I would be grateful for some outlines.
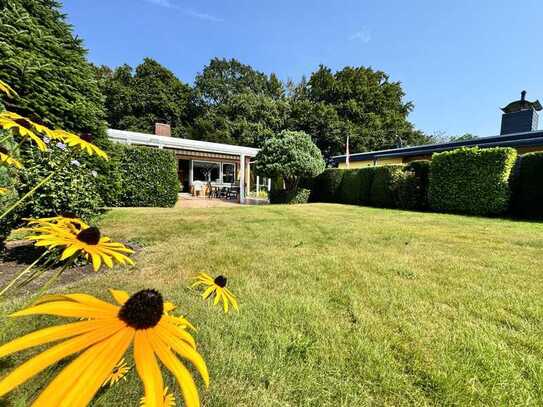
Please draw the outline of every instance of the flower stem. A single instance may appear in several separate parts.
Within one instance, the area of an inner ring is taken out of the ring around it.
[[[8,290],[21,278],[28,273],[29,273],[32,268],[44,257],[50,252],[46,251],[37,259],[21,272],[5,287],[0,291],[0,296],[1,296]]]
[[[60,268],[49,280],[45,283],[34,297],[38,297],[42,296],[45,291],[53,284],[54,284],[67,268],[73,264],[73,262],[69,261]]]
[[[55,173],[56,172],[53,172],[43,179],[35,186],[28,192],[24,195],[16,202],[3,213],[0,216],[0,220],[1,220],[5,217],[11,212],[19,205],[30,196],[38,189],[46,183],[52,178]]]

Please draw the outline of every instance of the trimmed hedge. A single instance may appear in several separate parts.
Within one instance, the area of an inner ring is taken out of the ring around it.
[[[359,190],[359,205],[370,205],[370,197],[371,189],[375,173],[377,167],[365,167],[358,170],[358,174],[360,179]]]
[[[516,150],[509,148],[496,148],[482,149],[475,148],[462,148],[450,151],[434,154],[431,164],[431,172],[429,194],[431,208],[436,211],[477,215],[497,215],[505,212],[508,208],[511,194],[509,184],[509,180],[517,155]]]
[[[310,189],[299,188],[295,191],[279,190],[272,190],[269,195],[269,199],[271,204],[300,204],[307,203],[309,199],[310,193]]]
[[[355,169],[351,170],[344,170],[344,175],[339,189],[338,196],[338,202],[345,204],[359,204],[360,200],[360,179],[359,170]]]
[[[405,174],[404,178],[399,187],[398,196],[398,207],[402,209],[417,210],[428,210],[428,192],[431,161],[427,160],[412,161],[404,167]]]
[[[373,180],[370,191],[370,204],[373,206],[387,208],[396,208],[398,203],[399,188],[405,177],[404,169],[404,165],[385,165],[383,166],[375,167]]]
[[[524,155],[519,158],[519,164],[518,173],[515,179],[514,187],[515,195],[514,193],[513,211],[515,215],[533,218],[543,218],[543,152],[536,152]]]
[[[316,177],[314,183],[314,187],[310,196],[310,202],[327,202],[332,203],[339,202],[339,192],[345,171],[344,169],[329,168]]]
[[[123,151],[119,161],[119,169],[121,173],[122,192],[119,201],[119,206],[162,207],[173,207],[177,201],[179,189],[179,182],[177,174],[177,163],[173,152],[159,149],[136,146],[123,146]]]

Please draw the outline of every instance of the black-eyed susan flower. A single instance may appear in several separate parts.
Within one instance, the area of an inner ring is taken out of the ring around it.
[[[83,229],[89,228],[90,226],[74,214],[66,212],[61,215],[50,217],[30,219],[24,219],[27,223],[28,227],[23,229],[34,231],[32,230],[44,233],[45,229],[44,228],[57,226],[68,230],[76,234],[80,232]],[[41,228],[38,231],[37,228]]]
[[[107,385],[112,386],[117,383],[121,380],[126,380],[126,374],[130,371],[130,367],[126,363],[124,358],[122,358],[113,369],[112,371],[103,384],[102,387],[107,386]]]
[[[70,147],[78,148],[83,151],[90,155],[96,155],[106,160],[108,159],[107,154],[97,146],[91,143],[93,137],[89,134],[85,134],[80,136],[63,130],[55,130],[52,138],[61,140],[65,143]]]
[[[6,83],[0,80],[0,92],[6,93],[5,94],[9,97],[16,97],[17,95],[17,93]]]
[[[12,166],[19,169],[23,167],[21,163],[17,160],[9,155],[9,151],[5,148],[1,146],[0,147],[0,163],[2,163],[6,165]]]
[[[17,367],[0,381],[0,398],[48,367],[74,354],[78,354],[49,384],[34,401],[34,406],[52,406],[63,405],[76,407],[88,404],[132,344],[137,374],[143,383],[147,405],[154,407],[162,406],[164,401],[164,384],[158,360],[174,375],[180,387],[186,406],[193,407],[200,405],[198,391],[191,374],[178,357],[184,358],[194,365],[207,386],[210,380],[204,359],[196,350],[193,336],[169,316],[164,314],[164,304],[161,294],[154,290],[145,289],[130,296],[124,291],[110,290],[117,306],[85,294],[47,295],[30,307],[15,313],[10,316],[46,315],[89,319],[43,329],[14,340],[0,347],[0,358],[29,348],[55,342],[56,344]]]
[[[14,113],[5,111],[0,113],[0,128],[13,131],[21,137],[30,139],[35,143],[39,150],[46,151],[47,147],[41,138],[37,136],[33,130],[35,126],[40,126],[28,119]],[[46,128],[44,125],[40,127]]]
[[[173,394],[169,392],[168,387],[164,387],[163,398],[163,402],[160,407],[175,407],[175,398]],[[147,403],[146,398],[142,397],[140,401],[140,407],[149,407],[150,405],[151,404]]]
[[[205,273],[201,272],[196,278],[196,281],[192,284],[192,288],[202,285],[207,287],[202,294],[202,298],[206,299],[211,298],[214,294],[214,305],[218,304],[222,298],[223,307],[225,314],[229,309],[229,303],[231,303],[234,309],[238,312],[238,304],[236,298],[228,288],[226,288],[227,282],[227,278],[221,275],[213,279],[212,277]]]
[[[126,255],[134,252],[121,243],[117,242],[113,242],[110,238],[101,236],[100,230],[94,226],[83,228],[79,231],[71,230],[63,225],[50,224],[46,225],[38,226],[32,229],[36,233],[24,239],[35,241],[34,245],[38,247],[46,247],[50,249],[57,247],[64,247],[60,260],[65,260],[77,254],[83,255],[87,260],[92,262],[94,271],[98,271],[103,263],[109,268],[113,267],[114,261],[124,265],[128,264],[132,265],[135,263]]]

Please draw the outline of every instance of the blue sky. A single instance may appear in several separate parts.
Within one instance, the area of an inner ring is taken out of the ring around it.
[[[469,132],[483,137],[498,134],[501,114],[499,108],[518,98],[521,90],[526,89],[530,100],[543,97],[543,53],[539,52],[541,29],[541,8],[538,0],[525,0],[521,2],[498,0],[395,0],[266,0],[219,0],[215,1],[149,0],[65,0],[64,9],[77,34],[84,39],[91,61],[113,67],[125,63],[135,66],[146,56],[154,58],[173,71],[184,81],[191,83],[195,76],[212,57],[233,57],[267,73],[276,72],[280,78],[297,80],[313,71],[322,63],[336,70],[348,65],[355,66],[363,65],[386,71],[393,80],[401,81],[407,94],[406,99],[415,102],[415,109],[409,117],[416,127],[430,133],[440,131],[453,135]]]

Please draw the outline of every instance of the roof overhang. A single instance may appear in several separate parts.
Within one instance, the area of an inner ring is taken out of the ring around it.
[[[433,144],[418,146],[384,150],[349,155],[349,161],[365,161],[383,158],[423,156],[427,156],[436,153],[463,147],[472,147],[476,146],[481,148],[500,147],[515,147],[538,146],[543,146],[543,131],[535,131],[531,132],[519,133],[489,137],[484,137],[470,140],[446,143]],[[338,163],[346,161],[346,155],[341,155],[333,157],[334,162]]]
[[[255,157],[260,149],[248,147],[208,142],[173,137],[159,136],[151,134],[112,129],[108,129],[107,134],[110,139],[116,142],[127,144],[141,145],[146,146],[178,150],[184,150],[208,153],[224,154],[240,156]]]

